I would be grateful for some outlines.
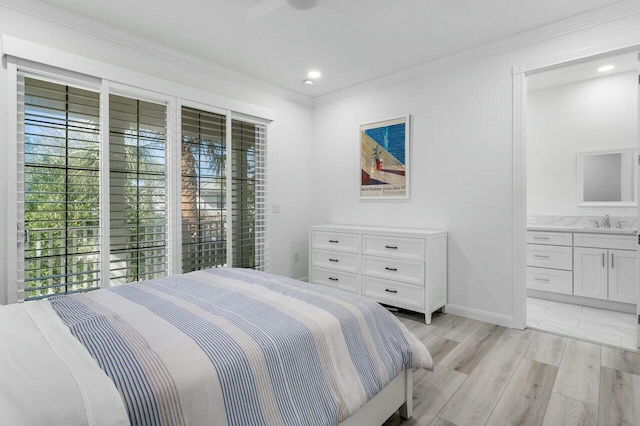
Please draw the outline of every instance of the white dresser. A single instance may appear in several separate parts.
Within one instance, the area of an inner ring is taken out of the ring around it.
[[[309,281],[362,295],[384,304],[423,313],[427,324],[431,324],[431,313],[441,308],[446,309],[447,297],[447,231],[435,230],[371,227],[347,225],[321,225],[310,228],[310,268]]]

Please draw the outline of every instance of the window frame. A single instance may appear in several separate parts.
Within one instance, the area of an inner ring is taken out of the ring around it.
[[[275,112],[266,108],[169,81],[11,37],[2,36],[7,63],[7,142],[5,167],[0,170],[0,177],[4,172],[7,206],[17,206],[18,201],[17,172],[17,159],[18,109],[18,70],[37,79],[86,88],[100,92],[100,202],[102,206],[109,206],[109,94],[125,96],[157,103],[164,103],[167,107],[167,168],[166,172],[167,188],[167,275],[179,274],[182,270],[181,223],[181,113],[182,106],[226,116],[227,171],[232,169],[231,119],[267,126],[275,119]],[[5,214],[5,233],[6,249],[6,271],[0,275],[6,277],[6,303],[16,303],[19,299],[17,284],[18,270],[24,271],[24,260],[18,257],[24,237],[24,231],[16,228],[18,221],[18,208],[8,208]],[[110,213],[108,208],[101,208],[100,225],[100,259],[101,277],[100,288],[108,288],[110,284],[109,246],[110,236]],[[233,265],[232,231],[232,203],[227,202],[227,265]],[[232,200],[232,179],[226,181],[227,200]],[[265,249],[268,254],[268,238]]]

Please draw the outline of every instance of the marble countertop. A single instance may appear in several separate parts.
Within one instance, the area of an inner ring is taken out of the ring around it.
[[[633,235],[637,234],[637,229],[633,228],[602,228],[604,227],[597,228],[590,226],[567,225],[549,224],[529,224],[526,230],[539,231],[558,231],[571,232],[594,233]]]
[[[611,228],[604,228],[604,217],[594,216],[548,216],[541,215],[533,216],[529,215],[528,218],[527,230],[547,231],[593,233],[615,234],[622,235],[633,235],[637,234],[638,222],[637,217],[627,216],[609,216]],[[600,227],[594,227],[594,222],[598,223]],[[616,227],[619,223],[622,227],[620,228]]]

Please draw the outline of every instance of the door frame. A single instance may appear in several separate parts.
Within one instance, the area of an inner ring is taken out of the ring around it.
[[[589,61],[614,55],[640,51],[640,36],[637,36],[586,48],[526,64],[520,64],[512,67],[512,242],[512,327],[518,329],[526,329],[526,241],[527,209],[527,158],[526,154],[527,140],[526,134],[527,122],[527,76],[552,69]],[[640,205],[637,212],[640,217]],[[640,283],[636,284],[640,289]]]

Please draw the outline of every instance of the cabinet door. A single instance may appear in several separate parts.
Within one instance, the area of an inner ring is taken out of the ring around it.
[[[609,300],[634,304],[636,304],[636,252],[624,250],[609,250]]]
[[[576,247],[574,250],[574,295],[602,299],[607,299],[608,250]]]

